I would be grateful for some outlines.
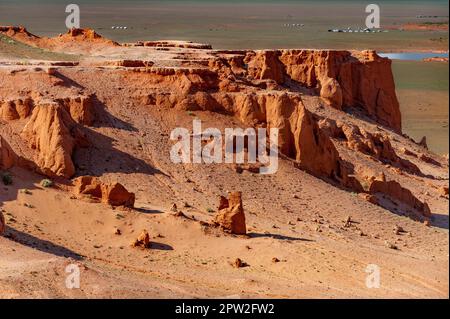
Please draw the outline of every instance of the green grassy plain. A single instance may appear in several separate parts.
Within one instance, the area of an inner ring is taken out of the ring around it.
[[[416,140],[420,140],[422,136],[427,136],[427,140],[429,148],[434,151],[441,154],[448,154],[449,148],[449,64],[444,62],[401,61],[394,61],[392,67],[396,84],[397,95],[399,99],[402,115],[402,119],[403,131]]]

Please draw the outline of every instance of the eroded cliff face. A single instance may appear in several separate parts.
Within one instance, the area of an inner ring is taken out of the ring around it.
[[[10,168],[15,165],[16,161],[16,155],[7,142],[6,142],[2,136],[0,136],[0,169],[4,170]]]
[[[64,106],[54,101],[42,102],[34,108],[29,120],[21,132],[21,136],[28,144],[30,148],[37,151],[36,164],[43,173],[49,176],[58,176],[68,178],[72,177],[75,173],[75,167],[72,158],[73,151],[76,145],[81,145],[85,142],[81,131]]]
[[[349,107],[361,108],[381,124],[388,126],[397,131],[401,131],[401,116],[395,92],[395,86],[391,70],[391,63],[389,59],[379,57],[374,51],[352,52],[346,51],[320,50],[281,50],[277,51],[259,51],[247,53],[245,60],[248,66],[249,75],[257,79],[271,79],[279,84],[294,83],[309,88],[317,89],[321,97],[331,106],[338,109]]]
[[[372,195],[381,193],[429,216],[427,205],[402,186],[396,187],[391,180],[381,179],[368,188],[361,185],[374,182],[364,174],[364,169],[357,170],[351,161],[344,159],[342,151],[336,145],[343,145],[346,151],[382,165],[392,165],[400,174],[423,175],[417,165],[401,156],[395,150],[388,134],[329,118],[320,113],[320,108],[343,114],[352,109],[371,118],[387,131],[401,133],[401,118],[392,75],[390,60],[380,57],[373,51],[358,52],[323,50],[214,51],[202,45],[173,42],[119,45],[109,42],[91,30],[70,30],[67,34],[51,39],[38,39],[21,29],[8,28],[2,31],[12,36],[23,37],[38,44],[55,45],[61,41],[66,49],[70,43],[78,42],[102,45],[108,50],[124,50],[141,47],[146,50],[156,50],[155,60],[124,59],[110,60],[98,58],[88,62],[63,64],[52,62],[45,75],[36,70],[26,74],[14,73],[16,81],[32,81],[24,85],[35,99],[27,95],[0,96],[0,121],[25,123],[19,136],[36,152],[33,160],[44,175],[71,178],[76,172],[72,156],[76,146],[88,146],[83,130],[97,121],[101,123],[104,119],[94,111],[94,104],[99,103],[96,94],[112,101],[117,94],[119,99],[131,100],[135,105],[188,111],[209,111],[233,116],[245,126],[279,128],[279,151],[301,169],[346,189]],[[312,108],[306,105],[304,97],[314,98],[318,107]],[[176,50],[161,60],[160,48]],[[75,79],[60,74],[66,67]],[[100,77],[109,79],[100,86],[94,84]],[[11,163],[7,154],[2,157],[4,163]],[[416,158],[430,158],[422,154]],[[90,91],[84,86],[97,88]]]

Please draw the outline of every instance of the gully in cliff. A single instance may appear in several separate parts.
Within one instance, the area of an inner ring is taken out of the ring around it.
[[[264,174],[274,174],[278,169],[278,138],[279,132],[278,128],[270,128],[269,135],[266,128],[246,128],[245,130],[241,128],[225,128],[224,135],[218,128],[208,128],[202,131],[201,120],[193,120],[193,132],[192,136],[187,128],[176,128],[171,132],[170,139],[177,141],[172,147],[170,153],[171,161],[176,164],[183,163],[210,164],[214,163],[241,164],[245,163],[245,158],[247,158],[247,163],[252,164],[259,163],[263,165],[259,169],[259,173]],[[269,143],[267,143],[267,134],[269,137]],[[202,146],[204,140],[206,145]],[[191,137],[192,139],[192,148],[191,145]]]

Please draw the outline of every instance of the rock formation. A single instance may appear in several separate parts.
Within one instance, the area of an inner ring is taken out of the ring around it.
[[[242,196],[241,192],[231,192],[228,199],[222,196],[220,197],[220,201],[217,215],[215,217],[214,222],[219,225],[224,229],[228,231],[233,234],[241,235],[246,234],[246,229],[245,216],[241,196]]]
[[[233,116],[247,127],[279,129],[278,150],[298,167],[317,177],[364,195],[360,198],[383,205],[373,193],[382,193],[427,214],[427,205],[417,200],[405,187],[384,181],[368,185],[363,171],[377,170],[373,166],[392,168],[398,176],[407,173],[424,177],[418,166],[421,161],[439,167],[440,163],[427,154],[405,150],[400,157],[396,150],[396,133],[401,132],[401,118],[389,59],[379,57],[374,51],[301,50],[213,51],[209,46],[177,41],[159,41],[120,45],[103,38],[91,29],[71,29],[68,33],[52,39],[35,37],[22,28],[4,27],[1,32],[18,39],[25,38],[36,45],[46,48],[61,44],[58,50],[65,49],[74,53],[84,45],[96,52],[91,61],[64,64],[48,74],[41,74],[34,81],[46,79],[52,87],[32,93],[40,99],[32,100],[12,94],[0,104],[0,120],[11,121],[30,118],[21,135],[31,148],[35,149],[35,161],[41,172],[48,175],[70,178],[75,172],[72,154],[76,146],[85,145],[83,125],[92,125],[95,119],[94,107],[96,102],[95,92],[101,95],[106,105],[115,99],[108,94],[114,92],[138,105],[160,110],[207,111]],[[81,183],[86,187],[78,192],[91,195],[113,205],[133,206],[134,198],[120,184],[106,185],[92,178]],[[361,119],[348,120],[348,111],[373,118],[374,122],[361,124]],[[67,85],[69,80],[62,80],[60,74],[68,79],[68,73],[91,89]],[[104,91],[94,83],[99,71],[113,83],[101,82],[108,88]],[[234,165],[235,172],[241,173],[245,170],[257,173],[258,165]],[[44,102],[47,94],[51,90],[51,102]],[[231,211],[242,206],[229,203]],[[140,55],[124,55],[135,50]],[[110,61],[104,58],[113,51]],[[167,49],[168,53],[163,53],[158,49]],[[353,164],[354,158],[362,162]],[[106,122],[99,118],[99,124]],[[32,78],[34,73],[26,73]]]
[[[0,210],[0,237],[5,232],[6,228],[6,223],[2,212]]]
[[[398,156],[393,147],[388,137],[380,133],[372,133],[365,130],[354,125],[345,123],[336,123],[335,121],[325,120],[321,120],[319,123],[320,128],[326,132],[330,137],[345,141],[348,148],[357,152],[365,154],[386,164],[389,164],[404,169],[413,174],[420,175],[421,171],[416,165],[409,161]]]
[[[17,157],[16,155],[9,145],[3,138],[4,137],[0,136],[0,169],[8,169],[10,168],[15,164]]]
[[[344,51],[322,50],[277,50],[275,51],[259,51],[247,53],[246,59],[249,69],[249,76],[259,79],[271,79],[280,84],[290,81],[305,87],[317,89],[324,100],[333,107],[339,109],[343,107],[355,107],[363,109],[371,116],[382,124],[390,127],[397,131],[401,131],[401,116],[395,92],[395,86],[391,70],[391,63],[389,59],[379,57],[374,51],[364,51],[360,53]]]
[[[74,96],[58,99],[56,101],[65,107],[74,121],[80,124],[87,125],[92,125],[93,121],[94,121],[93,98],[92,96],[85,96],[82,95],[78,96]]]
[[[52,101],[50,102],[43,102],[35,107],[29,121],[23,129],[21,135],[24,140],[28,143],[30,147],[38,152],[36,164],[45,175],[52,176],[59,176],[69,178],[75,174],[75,168],[72,159],[72,153],[76,145],[84,143],[81,132],[72,118],[65,108],[58,103]]]
[[[143,230],[136,240],[132,243],[132,247],[150,248],[151,243],[150,242],[150,237],[148,232],[146,231],[148,230]]]
[[[105,203],[114,206],[134,207],[135,198],[135,194],[127,191],[124,186],[117,182],[108,184],[101,182],[98,178],[90,176],[82,176],[74,179],[74,185],[75,193],[85,195],[89,195],[100,200]]]
[[[427,203],[421,201],[411,193],[411,191],[403,187],[396,181],[392,181],[374,180],[371,184],[368,191],[372,194],[380,194],[384,195],[393,201],[393,202],[405,204],[415,211],[420,213],[425,217],[431,217],[431,212],[429,207]]]
[[[27,96],[26,98],[22,98],[12,99],[4,101],[0,101],[0,119],[7,121],[22,119],[28,117],[31,113],[33,105],[33,100]]]

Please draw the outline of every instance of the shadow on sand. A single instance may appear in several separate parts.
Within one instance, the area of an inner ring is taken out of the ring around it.
[[[434,214],[433,214],[431,218],[431,224],[432,226],[444,229],[449,229],[449,217],[448,215]]]
[[[168,251],[173,250],[173,247],[169,245],[161,243],[151,241],[151,249],[156,250],[161,250]]]
[[[15,229],[8,225],[7,231],[5,237],[10,239],[21,244],[40,251],[51,254],[61,257],[72,258],[76,260],[80,260],[84,257],[80,255],[69,249],[46,240],[40,239],[34,236]]]
[[[314,242],[314,240],[303,238],[286,236],[278,234],[266,233],[248,233],[247,235],[251,238],[259,238],[264,237],[271,238],[279,240],[293,241],[297,241]]]

